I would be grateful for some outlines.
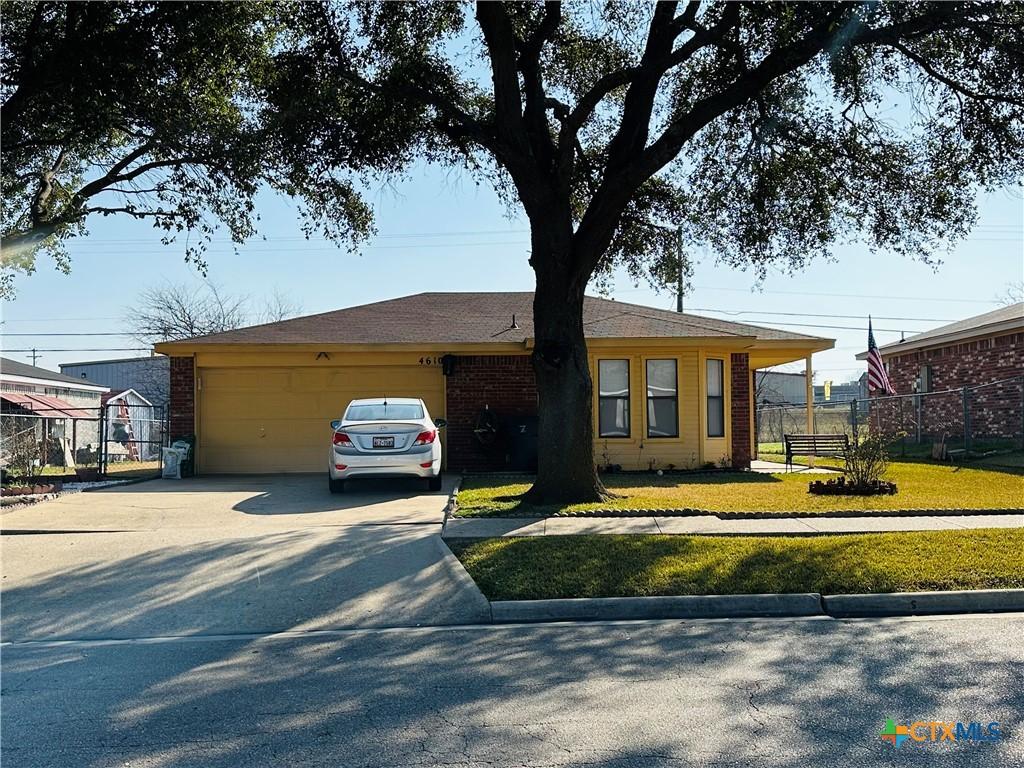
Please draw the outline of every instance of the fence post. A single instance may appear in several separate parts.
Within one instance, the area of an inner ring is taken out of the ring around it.
[[[1021,380],[1021,449],[1024,450],[1024,376],[1022,376],[1020,382]]]
[[[106,461],[106,441],[107,437],[106,430],[106,417],[105,406],[101,404],[98,411],[99,415],[99,444],[97,448],[97,456],[96,458],[99,477],[104,478],[107,472]]]
[[[921,442],[922,427],[921,424],[922,420],[923,402],[923,395],[919,394],[915,394],[916,418],[916,427],[915,431],[916,435],[916,442],[919,446]]]
[[[858,443],[858,424],[857,415],[858,402],[856,398],[855,398],[850,401],[851,420],[851,426],[853,441],[856,446]]]
[[[969,389],[965,385],[962,390],[963,423],[964,437],[963,436],[965,455],[970,451],[970,426],[969,403]]]

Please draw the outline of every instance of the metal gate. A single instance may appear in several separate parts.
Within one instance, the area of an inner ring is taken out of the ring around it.
[[[128,403],[122,399],[101,405],[99,470],[101,475],[107,478],[156,476],[160,474],[162,448],[168,445],[168,428],[166,407],[157,405]]]

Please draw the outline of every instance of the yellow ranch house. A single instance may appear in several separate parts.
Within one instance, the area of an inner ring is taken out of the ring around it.
[[[172,438],[195,434],[197,470],[202,473],[318,472],[326,470],[331,420],[339,417],[351,399],[367,397],[421,397],[434,417],[446,418],[444,462],[449,471],[529,470],[535,466],[537,394],[531,365],[533,293],[523,292],[426,293],[205,336],[157,344],[155,350],[171,358],[170,430]],[[584,323],[594,387],[595,456],[598,463],[627,469],[692,468],[714,463],[747,468],[754,451],[752,381],[754,369],[805,360],[809,387],[812,353],[832,348],[833,340],[588,296],[584,308]]]

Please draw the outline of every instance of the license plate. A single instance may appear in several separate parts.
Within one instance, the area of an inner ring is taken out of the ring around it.
[[[372,447],[376,449],[379,448],[394,448],[395,443],[394,442],[395,438],[392,436],[382,437],[374,436],[372,439]]]

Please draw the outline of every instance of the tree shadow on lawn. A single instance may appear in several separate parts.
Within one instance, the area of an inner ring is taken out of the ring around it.
[[[462,558],[485,595],[492,600],[526,600],[559,598],[814,592],[825,594],[940,590],[966,587],[951,563],[949,543],[929,551],[915,534],[869,535],[857,540],[842,536],[804,538],[739,536],[726,538],[706,536],[597,535],[565,537],[513,537],[487,542],[470,539],[449,539],[449,546]],[[1024,587],[1024,566],[1006,557],[1006,549],[1016,544],[986,538],[985,532],[975,531],[969,540],[955,542],[954,548],[965,562],[959,565],[976,582],[967,588]],[[910,576],[903,565],[916,557],[920,568]]]
[[[537,505],[524,500],[525,492],[512,494],[506,493],[490,496],[469,506],[474,515],[520,517],[539,517],[555,515],[567,509],[583,511],[587,510],[609,508],[624,510],[649,507],[670,508],[682,506],[677,502],[667,499],[658,502],[650,501],[632,501],[630,491],[640,491],[644,489],[669,489],[684,486],[743,484],[771,485],[784,482],[779,476],[750,472],[708,472],[704,473],[671,473],[659,476],[655,473],[604,473],[600,477],[607,490],[618,497],[606,503],[570,504],[553,504]],[[485,477],[478,480],[471,478],[465,482],[461,490],[487,489],[489,482]],[[522,484],[529,488],[533,481],[533,477],[523,478]],[[487,509],[487,502],[503,505],[500,509]]]

